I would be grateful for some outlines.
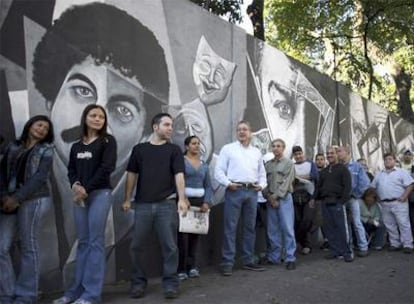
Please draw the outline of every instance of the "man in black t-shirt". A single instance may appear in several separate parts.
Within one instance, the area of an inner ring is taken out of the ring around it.
[[[165,298],[176,298],[178,294],[179,281],[177,276],[178,256],[178,251],[176,242],[178,221],[176,199],[178,197],[178,207],[185,212],[188,207],[184,191],[185,187],[184,176],[184,160],[183,155],[179,147],[169,142],[173,129],[173,121],[170,115],[166,113],[159,113],[152,120],[153,133],[150,141],[136,145],[133,149],[127,168],[127,175],[124,201],[122,208],[127,212],[131,207],[131,199],[133,191],[136,185],[134,233],[131,248],[131,256],[133,266],[131,284],[131,297],[139,298],[144,296],[147,283],[147,279],[140,260],[140,252],[145,246],[144,242],[153,227],[157,234],[162,252],[163,260],[163,276],[162,283]]]

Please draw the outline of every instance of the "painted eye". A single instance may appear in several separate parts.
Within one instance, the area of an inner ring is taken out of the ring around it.
[[[110,109],[112,113],[113,116],[118,120],[124,123],[127,123],[133,120],[134,116],[131,110],[126,106],[121,104],[116,104],[118,105],[115,105]]]
[[[209,62],[205,60],[203,60],[199,62],[199,70],[200,70],[202,74],[209,74],[211,70],[211,66]]]
[[[81,97],[84,98],[95,98],[95,96],[94,92],[87,87],[83,86],[74,86],[73,89],[75,93],[76,94]]]

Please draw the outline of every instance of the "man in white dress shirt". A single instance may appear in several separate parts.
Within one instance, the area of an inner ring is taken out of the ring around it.
[[[234,263],[236,250],[236,237],[237,225],[240,217],[242,217],[243,233],[243,242],[242,251],[243,269],[255,271],[263,271],[264,268],[254,263],[255,226],[258,192],[266,187],[266,175],[260,150],[252,146],[250,142],[252,134],[250,123],[246,121],[240,121],[237,126],[237,141],[223,146],[220,152],[215,170],[215,177],[218,182],[226,188],[225,194],[224,211],[224,232],[222,250],[222,254],[221,273],[226,276],[231,276]]]

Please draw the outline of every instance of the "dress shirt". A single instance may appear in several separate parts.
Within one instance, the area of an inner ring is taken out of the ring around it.
[[[414,179],[408,174],[406,170],[399,168],[395,167],[388,171],[384,169],[377,173],[372,182],[370,187],[376,188],[380,200],[399,198],[404,192],[407,187],[414,183]]]
[[[258,183],[262,188],[262,189],[266,187],[266,175],[261,153],[259,149],[251,145],[245,146],[238,141],[223,146],[220,152],[215,169],[215,179],[223,186],[228,187],[231,182]]]

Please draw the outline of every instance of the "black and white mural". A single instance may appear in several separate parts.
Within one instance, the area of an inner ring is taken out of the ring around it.
[[[271,139],[282,138],[287,142],[288,150],[294,145],[302,145],[309,159],[332,144],[351,144],[354,159],[365,157],[372,171],[382,167],[382,154],[386,151],[400,152],[414,147],[414,126],[390,114],[380,107],[359,97],[327,77],[292,59],[281,52],[248,35],[243,31],[186,0],[109,0],[96,2],[84,0],[2,0],[0,7],[0,106],[1,115],[0,134],[8,142],[20,135],[25,120],[36,114],[48,114],[54,124],[56,137],[54,165],[50,183],[53,193],[53,204],[43,207],[43,220],[41,232],[41,288],[46,291],[60,289],[73,274],[73,263],[77,246],[72,211],[72,204],[66,168],[71,144],[76,140],[79,133],[80,115],[86,104],[97,103],[107,108],[110,132],[116,137],[118,144],[117,168],[112,177],[113,192],[115,203],[109,216],[106,234],[107,260],[108,266],[107,281],[112,282],[129,277],[129,235],[133,220],[132,213],[122,213],[120,206],[123,196],[126,163],[133,145],[146,141],[151,133],[150,119],[156,112],[167,111],[175,117],[174,142],[181,146],[185,137],[191,134],[198,135],[201,140],[204,159],[210,163],[213,170],[216,157],[222,146],[235,139],[235,126],[241,118],[251,121],[255,132],[254,143],[266,154]],[[221,235],[219,215],[215,219],[214,210],[220,208],[223,189],[213,182],[216,204],[212,213],[212,229],[202,249],[210,256],[209,261],[217,260]],[[157,261],[157,244],[148,240],[148,261]],[[160,263],[150,262],[149,266],[156,275]]]

